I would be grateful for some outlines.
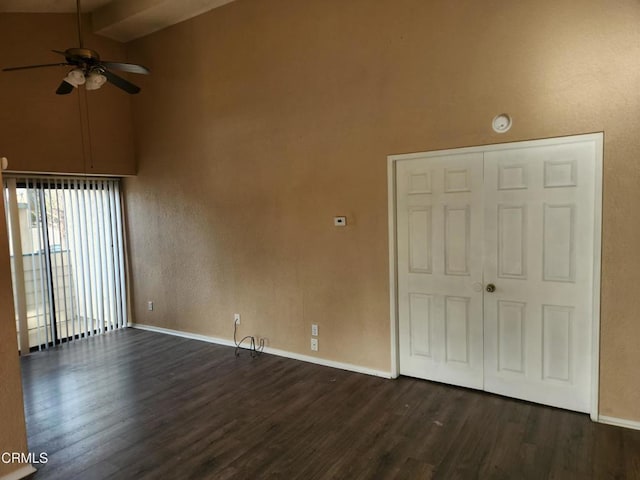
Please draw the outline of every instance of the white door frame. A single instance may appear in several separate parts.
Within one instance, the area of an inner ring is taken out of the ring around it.
[[[389,267],[391,365],[391,376],[396,379],[399,375],[399,349],[398,340],[399,334],[397,289],[398,275],[397,268],[396,168],[398,161],[455,154],[473,153],[539,146],[545,146],[578,142],[591,141],[595,143],[596,157],[595,167],[594,244],[593,284],[592,352],[591,381],[591,409],[590,416],[593,421],[598,421],[599,392],[600,312],[601,248],[602,226],[602,181],[603,159],[603,140],[604,136],[602,132],[588,134],[497,144],[405,154],[391,155],[387,157],[388,201]]]

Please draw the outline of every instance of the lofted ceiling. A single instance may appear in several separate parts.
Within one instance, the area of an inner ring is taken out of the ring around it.
[[[38,13],[71,13],[76,11],[76,0],[3,0],[0,4],[0,12],[15,12]],[[113,2],[113,0],[81,0],[81,7],[84,12],[90,12],[105,5]]]
[[[90,13],[94,33],[119,41],[126,42],[144,36],[226,4],[235,0],[81,0],[81,8],[84,13]],[[0,5],[0,12],[53,13],[71,13],[76,11],[76,0],[1,0]]]

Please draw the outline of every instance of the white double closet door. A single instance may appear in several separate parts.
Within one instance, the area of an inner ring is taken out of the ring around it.
[[[592,336],[594,313],[594,258],[598,258],[597,184],[597,162],[601,160],[601,136],[593,135],[488,147],[396,157],[396,219],[399,345],[400,374],[478,389],[586,413],[591,410],[592,380]]]

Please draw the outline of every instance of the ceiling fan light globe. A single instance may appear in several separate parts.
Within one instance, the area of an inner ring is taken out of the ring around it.
[[[87,77],[85,86],[86,90],[96,90],[102,87],[107,80],[105,76],[99,73],[90,73]]]
[[[70,71],[64,79],[68,83],[72,85],[77,88],[80,85],[84,84],[86,80],[84,73],[81,69],[75,69]]]

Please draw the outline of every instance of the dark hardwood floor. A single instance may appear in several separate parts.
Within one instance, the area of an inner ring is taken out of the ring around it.
[[[268,355],[252,359],[245,353],[236,360],[233,348],[149,332],[129,329],[83,340],[21,359],[30,452],[48,452],[49,462],[40,466],[33,479],[306,479],[452,479],[483,478],[508,479],[640,479],[640,432],[590,422],[588,416],[468,390],[406,378],[387,380]]]

